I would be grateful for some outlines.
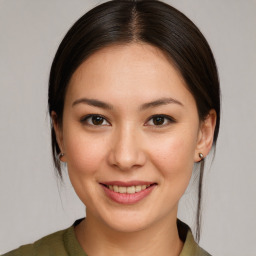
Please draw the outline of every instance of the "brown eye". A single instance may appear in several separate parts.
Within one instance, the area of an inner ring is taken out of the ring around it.
[[[154,125],[163,125],[165,121],[165,118],[161,116],[156,116],[158,117],[153,117],[152,120]]]
[[[166,115],[155,115],[153,116],[147,121],[146,126],[159,126],[159,128],[176,122],[176,120],[170,116]]]
[[[103,124],[104,118],[100,116],[92,116],[92,121],[93,125],[102,125]]]
[[[100,115],[89,115],[81,119],[81,123],[92,126],[109,126],[110,124],[105,118]]]

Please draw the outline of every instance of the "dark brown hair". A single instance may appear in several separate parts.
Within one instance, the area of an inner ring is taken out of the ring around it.
[[[133,0],[118,0],[116,1],[109,1],[94,8],[81,17],[70,29],[65,36],[60,45],[53,61],[50,73],[48,98],[49,110],[49,115],[53,110],[57,115],[57,120],[61,126],[66,89],[72,75],[82,62],[96,51],[112,44],[128,44],[132,42],[143,42],[157,47],[165,53],[172,61],[183,77],[189,90],[195,99],[200,120],[204,120],[211,109],[215,109],[217,115],[217,119],[214,137],[214,146],[216,143],[219,131],[220,113],[220,92],[218,74],[216,64],[211,50],[206,40],[195,24],[183,14],[176,9],[160,1],[152,0],[139,1]],[[198,197],[196,238],[199,242],[200,236],[200,220],[203,168],[204,162],[201,162]],[[62,177],[60,163],[58,156],[60,150],[56,140],[56,135],[51,125],[52,143],[52,150],[54,162],[59,175]]]

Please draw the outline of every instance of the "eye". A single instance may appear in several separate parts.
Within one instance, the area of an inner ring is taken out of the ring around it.
[[[107,126],[111,124],[102,116],[100,115],[88,115],[84,117],[81,120],[82,123],[84,123],[88,125],[95,126]]]
[[[175,119],[170,116],[164,115],[156,115],[152,116],[147,122],[146,125],[155,126],[164,126],[175,122]]]

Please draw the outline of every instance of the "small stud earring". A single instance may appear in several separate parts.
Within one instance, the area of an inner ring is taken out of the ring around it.
[[[204,159],[204,155],[201,153],[199,153],[199,156],[202,161]]]
[[[58,158],[61,162],[61,158],[64,156],[64,153],[60,153],[58,154]]]

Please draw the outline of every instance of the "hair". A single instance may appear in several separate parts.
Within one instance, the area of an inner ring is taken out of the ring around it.
[[[213,145],[215,147],[219,131],[220,113],[220,93],[218,73],[213,54],[205,38],[197,27],[182,13],[169,5],[157,0],[113,0],[97,6],[85,14],[79,19],[75,23],[69,30],[60,44],[53,61],[50,72],[48,98],[49,112],[50,116],[53,110],[56,114],[56,120],[61,126],[66,91],[70,80],[76,69],[91,55],[97,51],[105,47],[116,44],[127,44],[136,42],[146,43],[156,47],[166,54],[171,60],[181,74],[189,90],[195,99],[200,120],[204,120],[211,109],[215,110],[217,114],[216,126],[214,134]],[[204,160],[199,163],[201,165],[200,169],[198,193],[198,202],[196,220],[197,225],[196,232],[196,240],[200,240],[201,199],[202,193],[202,185],[204,166]],[[52,153],[55,166],[60,177],[62,178],[61,166],[58,156],[60,149],[57,142],[53,125],[51,122]]]

